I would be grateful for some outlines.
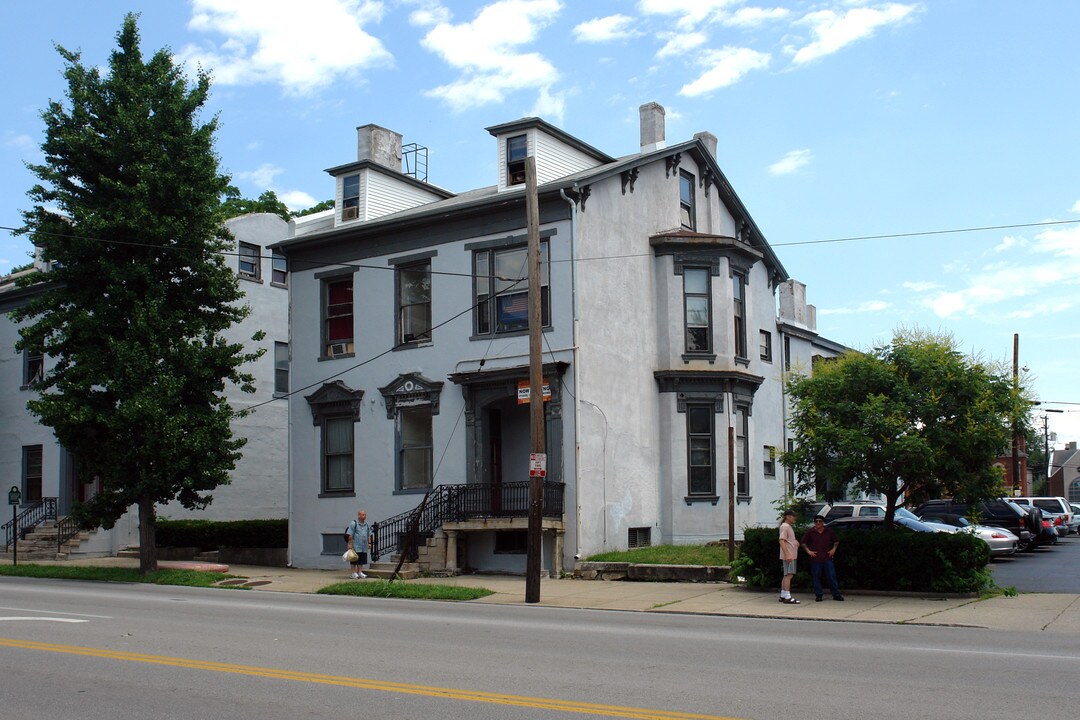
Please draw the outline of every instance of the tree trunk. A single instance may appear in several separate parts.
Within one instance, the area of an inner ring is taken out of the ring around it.
[[[140,573],[144,575],[157,570],[156,529],[155,523],[154,500],[149,496],[144,496],[139,499],[138,505],[139,511],[140,566]]]

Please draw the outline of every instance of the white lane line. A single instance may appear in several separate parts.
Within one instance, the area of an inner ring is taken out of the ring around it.
[[[84,617],[98,619],[113,619],[113,616],[107,616],[79,613],[74,613],[58,611],[47,611],[52,615],[61,615],[79,617]],[[4,610],[22,612],[40,612],[40,609],[35,609],[16,607],[4,606],[0,606],[0,610]]]
[[[44,617],[16,616],[9,616],[7,617],[0,617],[0,622],[5,621],[45,621],[69,623],[86,623],[90,620],[70,618]]]

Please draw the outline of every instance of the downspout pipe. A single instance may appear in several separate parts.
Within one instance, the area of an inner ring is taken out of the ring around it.
[[[577,252],[577,206],[575,201],[567,195],[564,188],[560,188],[559,193],[562,199],[568,204],[570,211],[571,289],[572,311],[572,363],[575,381],[574,394],[574,411],[573,415],[574,429],[575,463],[574,503],[575,513],[575,546],[574,557],[575,561],[580,558],[580,542],[581,520],[580,493],[581,478],[580,435],[579,423],[580,419],[579,383],[578,344],[578,331],[579,315],[577,293],[576,268],[578,259]]]

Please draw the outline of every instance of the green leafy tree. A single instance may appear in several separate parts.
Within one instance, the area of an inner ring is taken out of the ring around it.
[[[1048,460],[1046,452],[1046,439],[1041,428],[1031,427],[1026,429],[1025,442],[1027,457],[1027,466],[1032,478],[1031,491],[1033,495],[1046,495],[1048,491],[1047,476],[1046,472]]]
[[[884,495],[888,509],[886,521],[891,525],[894,509],[904,498],[914,502],[944,494],[973,501],[1001,494],[1001,473],[992,463],[1009,446],[1013,423],[1025,424],[1028,405],[1007,373],[959,353],[952,338],[914,331],[898,331],[891,342],[865,353],[851,352],[815,365],[812,376],[794,375],[786,382],[792,405],[790,424],[795,436],[796,449],[782,454],[782,463],[797,470],[799,492],[850,487],[859,491]]]
[[[335,207],[335,201],[331,199],[320,202],[309,208],[292,212],[291,217],[302,217],[324,211]]]
[[[251,213],[269,213],[276,214],[287,222],[292,216],[287,206],[279,200],[274,191],[268,190],[261,194],[258,199],[254,200],[242,197],[239,190],[233,186],[229,186],[225,192],[225,198],[222,204],[222,212],[225,219]]]
[[[133,505],[138,505],[142,573],[156,569],[155,504],[176,500],[189,508],[205,507],[214,488],[227,482],[244,443],[231,434],[235,413],[222,395],[228,382],[253,392],[252,378],[240,369],[257,355],[223,339],[220,333],[247,315],[235,277],[220,253],[233,247],[222,221],[220,201],[229,186],[212,147],[217,118],[201,123],[197,115],[209,96],[210,77],[201,71],[191,85],[165,48],[144,62],[135,15],[126,16],[105,73],[82,64],[79,53],[57,48],[65,63],[66,103],[51,101],[42,115],[46,128],[43,164],[29,166],[40,182],[27,193],[35,205],[23,214],[26,232],[55,266],[36,298],[14,314],[15,321],[34,320],[22,329],[19,346],[47,353],[56,363],[35,388],[41,392],[27,407],[77,459],[80,475],[101,478],[104,490],[75,511],[85,527],[110,526]]]

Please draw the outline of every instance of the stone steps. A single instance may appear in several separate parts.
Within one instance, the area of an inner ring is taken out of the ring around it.
[[[397,565],[397,560],[389,562],[376,562],[367,567],[364,571],[369,577],[383,579],[392,579],[394,575],[394,571]],[[414,562],[407,562],[402,565],[399,578],[408,580],[415,579],[421,576],[421,570],[419,564]]]
[[[80,544],[90,538],[91,532],[87,531],[82,531],[68,540],[57,550],[57,542],[58,532],[55,521],[49,520],[39,524],[29,531],[24,538],[18,541],[18,558],[28,560],[46,560],[59,561],[68,559],[69,553],[78,548]],[[7,559],[13,559],[13,548],[9,547],[6,551],[0,553],[0,557]]]

